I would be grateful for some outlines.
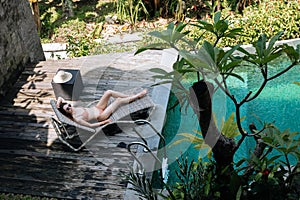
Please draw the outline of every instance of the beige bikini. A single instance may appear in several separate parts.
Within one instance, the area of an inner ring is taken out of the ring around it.
[[[76,111],[74,115],[74,118],[78,119],[82,118],[81,119],[88,121],[97,119],[103,111],[95,106],[94,107],[86,108],[76,108]]]

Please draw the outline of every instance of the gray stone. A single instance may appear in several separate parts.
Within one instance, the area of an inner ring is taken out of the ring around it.
[[[0,95],[4,95],[8,89],[14,82],[17,79],[19,74],[24,70],[25,66],[29,64],[33,64],[45,59],[40,40],[33,17],[31,9],[28,1],[12,0],[1,0],[0,3],[0,51]]]
[[[108,38],[107,44],[108,43],[117,44],[130,42],[134,42],[142,40],[142,38],[141,33],[135,32],[137,33],[125,34],[119,34],[115,35],[112,37]]]

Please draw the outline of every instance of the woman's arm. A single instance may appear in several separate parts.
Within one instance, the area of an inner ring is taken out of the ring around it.
[[[98,127],[105,124],[109,123],[113,120],[109,119],[105,120],[100,122],[92,123],[86,121],[82,119],[75,119],[73,120],[80,124],[85,126],[92,127]]]
[[[62,97],[58,97],[56,105],[58,109],[59,108],[61,103],[65,101]]]

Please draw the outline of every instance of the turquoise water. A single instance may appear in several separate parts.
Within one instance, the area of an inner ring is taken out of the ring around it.
[[[246,103],[241,109],[241,116],[247,116],[243,123],[243,128],[247,129],[248,125],[254,122],[259,129],[260,125],[259,120],[263,122],[273,122],[281,130],[289,129],[292,131],[300,132],[300,87],[292,83],[296,81],[300,81],[299,65],[292,69],[280,77],[269,82],[259,97],[249,103]],[[196,130],[200,131],[197,118],[190,107],[186,112],[180,112],[180,108],[178,105],[175,109],[167,111],[167,120],[163,130],[163,134],[166,139],[169,168],[170,172],[169,176],[169,180],[176,180],[175,170],[177,169],[176,159],[182,155],[188,156],[190,160],[193,159],[197,161],[198,157],[205,158],[208,151],[206,150],[199,151],[194,149],[190,143],[186,142],[182,142],[175,145],[176,141],[182,139],[181,133],[195,133]],[[228,79],[228,85],[232,93],[236,98],[240,100],[247,94],[249,90],[256,91],[262,80],[258,79],[258,73],[253,69],[249,68],[246,72],[239,72],[245,80],[244,83],[235,78]],[[234,105],[231,100],[224,95],[220,90],[214,95],[213,104],[213,109],[219,124],[223,117],[227,118],[235,109]],[[242,158],[247,158],[253,150],[254,142],[250,137],[243,144],[237,153],[234,159],[239,160]],[[270,71],[271,75],[279,71],[288,64],[284,59],[274,64]],[[170,95],[169,105],[172,105],[176,98],[174,94]],[[195,80],[190,80],[187,86],[188,88]]]

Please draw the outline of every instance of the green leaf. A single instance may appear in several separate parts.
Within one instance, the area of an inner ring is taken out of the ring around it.
[[[165,71],[164,69],[158,68],[152,68],[148,71],[160,74],[166,75],[170,72]]]
[[[221,131],[226,137],[233,138],[239,135],[241,133],[238,130],[237,123],[236,125],[235,119],[235,115],[233,111],[230,116],[229,116],[225,122],[224,123],[224,119],[222,119]],[[244,117],[242,117],[241,120],[242,121],[246,118]]]
[[[228,28],[228,24],[223,20],[219,21],[218,21],[215,26],[218,33],[218,35],[224,34],[224,33]]]
[[[238,167],[243,164],[246,160],[247,159],[242,159],[236,163],[236,167]]]
[[[162,81],[152,85],[150,86],[155,86],[159,85],[168,84],[174,82],[171,80],[165,80],[167,81]]]
[[[210,184],[206,184],[204,190],[206,196],[209,194],[210,190]]]
[[[268,45],[267,52],[271,52],[275,44],[278,40],[283,34],[283,31],[278,32],[274,37],[272,37]]]
[[[240,75],[233,73],[229,73],[225,72],[227,73],[223,73],[221,74],[232,76],[242,81],[243,83],[244,81],[244,80]]]
[[[182,23],[184,22],[179,22],[176,27],[175,29],[177,32],[181,32],[186,26],[188,24]]]
[[[144,51],[149,50],[161,50],[167,48],[169,45],[165,43],[153,43],[155,44],[150,44],[143,47],[137,50],[134,54],[135,55],[136,55]]]
[[[267,38],[266,34],[261,34],[256,43],[254,43],[254,46],[256,50],[256,52],[259,58],[262,58],[264,54],[264,52],[266,48],[266,36]]]
[[[238,66],[240,66],[238,65],[242,62],[241,58],[240,60],[231,61],[229,64],[222,66],[223,67],[219,70],[222,72],[226,72]]]
[[[256,174],[255,179],[257,182],[262,176],[262,172],[261,174],[260,172]]]
[[[215,13],[214,16],[214,22],[215,24],[220,21],[221,16],[221,12],[219,11]]]
[[[241,28],[236,28],[234,29],[229,30],[227,33],[225,33],[226,38],[227,37],[234,38],[238,35],[242,35],[239,33],[241,33],[243,29]]]
[[[262,60],[262,64],[266,64],[273,60],[274,60],[282,55],[282,54],[281,50],[280,52],[272,54],[267,57],[266,57]]]
[[[188,31],[181,33],[181,32],[186,25],[180,23],[179,27],[174,25],[174,22],[173,22],[169,24],[166,30],[160,31],[155,31],[148,33],[148,35],[159,38],[160,39],[166,42],[170,45],[173,46],[177,42],[187,35],[190,32]]]
[[[210,56],[210,60],[212,60],[208,62],[214,62],[216,59],[216,52],[214,52],[218,49],[217,48],[213,48],[215,47],[210,43],[206,41],[205,40],[200,50],[201,52],[201,49],[206,50],[202,52]]]
[[[242,186],[240,186],[237,192],[236,196],[236,200],[240,200],[241,199],[242,191]]]
[[[229,50],[227,51],[226,52],[223,56],[221,62],[220,60],[220,64],[226,63],[226,62],[229,58],[236,50],[240,48],[240,45],[237,45],[233,47]]]
[[[295,82],[293,83],[300,86],[300,82]]]
[[[276,155],[278,156],[274,156],[268,160],[269,164],[274,163],[272,162],[279,158],[282,156],[280,155]]]
[[[190,53],[190,52],[185,50],[181,50],[180,52],[179,50],[179,55],[183,57],[185,59],[190,63],[192,64],[192,65],[195,69],[200,68],[200,69],[203,68],[210,70],[211,69],[209,65],[210,64],[208,64],[204,61],[203,61],[201,56],[197,54]]]

